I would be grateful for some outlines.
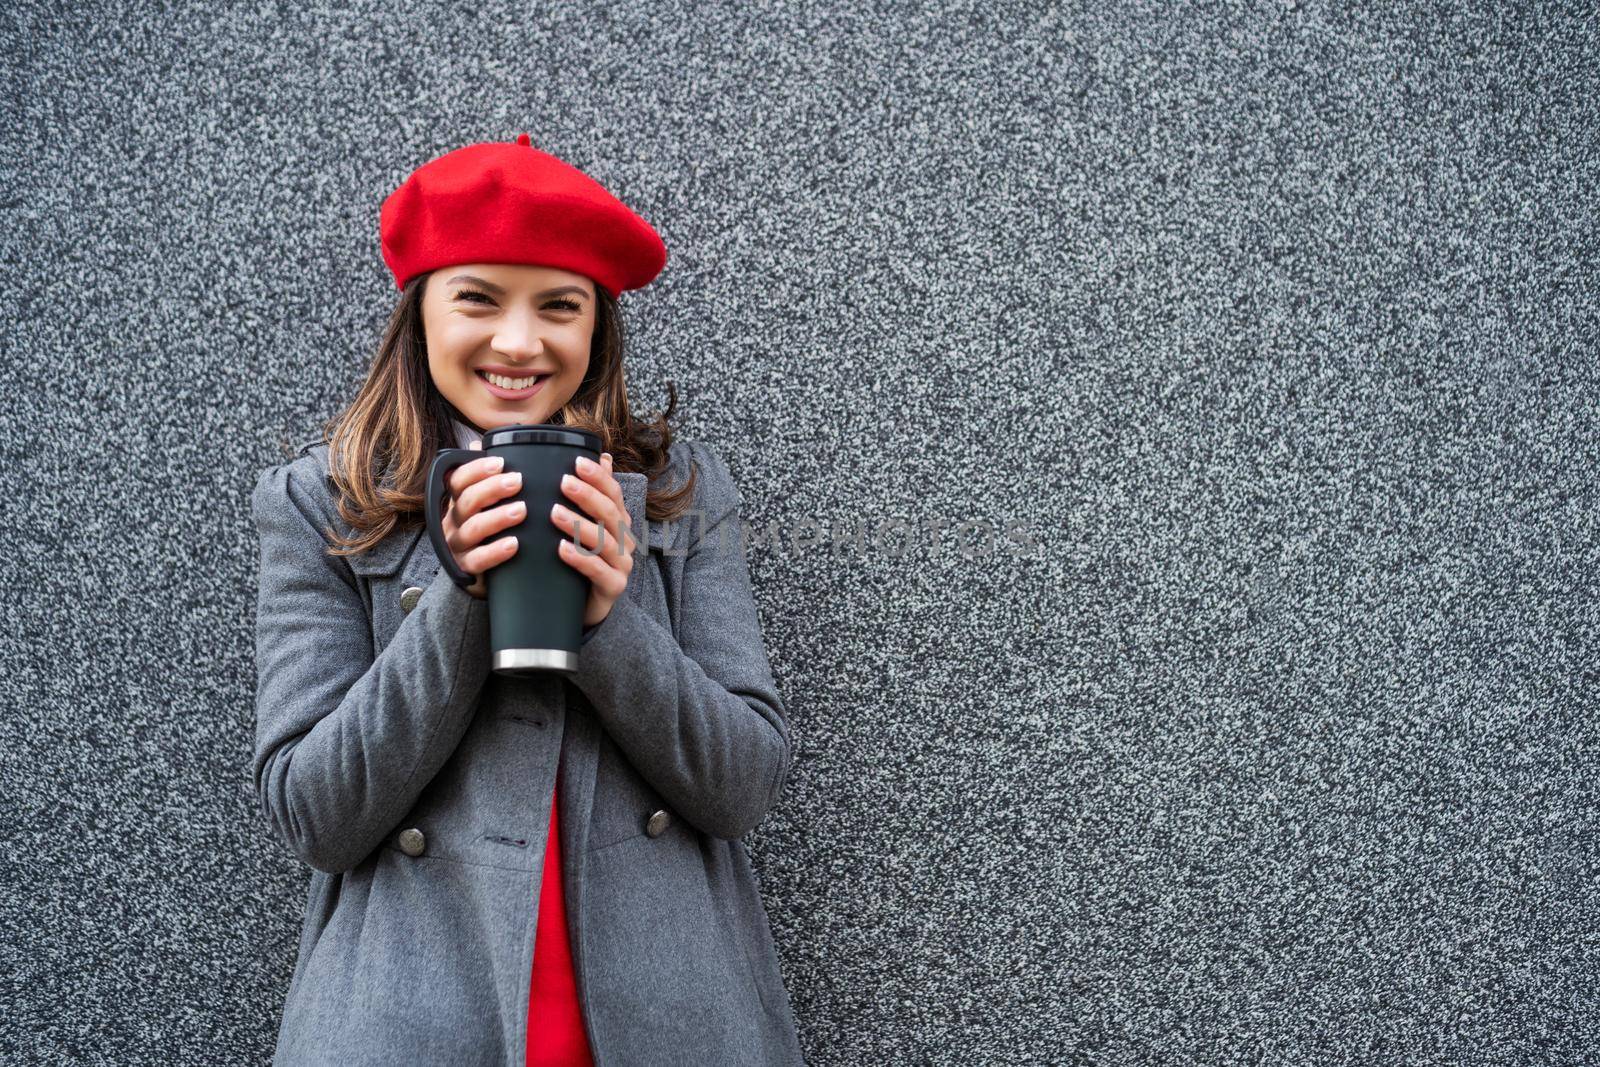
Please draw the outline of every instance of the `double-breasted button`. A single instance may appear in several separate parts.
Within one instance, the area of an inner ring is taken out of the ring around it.
[[[414,609],[424,592],[421,587],[413,586],[407,588],[401,593],[400,601],[403,611],[407,613]]]
[[[424,853],[426,843],[424,833],[418,828],[407,828],[398,834],[398,843],[401,850],[410,856],[417,857]]]
[[[671,825],[671,814],[665,810],[657,810],[649,818],[646,825],[646,832],[651,837],[657,837]]]

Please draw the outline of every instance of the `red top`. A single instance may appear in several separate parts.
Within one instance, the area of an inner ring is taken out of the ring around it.
[[[593,1062],[582,1018],[570,952],[562,886],[557,799],[560,789],[560,774],[558,769],[556,792],[552,799],[541,890],[538,899],[536,941],[531,973],[526,1056],[526,1067],[592,1067]]]

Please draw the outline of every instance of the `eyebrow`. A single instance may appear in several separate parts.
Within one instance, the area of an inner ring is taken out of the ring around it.
[[[459,282],[466,282],[478,285],[497,295],[503,295],[506,291],[503,287],[478,276],[467,274],[461,274],[450,278],[445,284],[453,284]],[[544,296],[551,296],[570,293],[586,297],[590,294],[582,287],[577,285],[568,285],[542,291],[535,295]]]

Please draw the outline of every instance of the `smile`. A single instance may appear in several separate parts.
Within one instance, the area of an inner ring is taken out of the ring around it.
[[[515,379],[496,374],[488,374],[477,370],[476,375],[483,381],[490,392],[498,398],[516,400],[529,398],[537,393],[549,376],[541,375]]]

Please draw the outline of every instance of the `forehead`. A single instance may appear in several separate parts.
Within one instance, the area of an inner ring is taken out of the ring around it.
[[[585,275],[553,267],[525,264],[483,263],[470,263],[441,268],[437,272],[446,282],[465,275],[509,291],[536,292],[559,287],[575,286],[590,294],[594,293],[594,281]]]

